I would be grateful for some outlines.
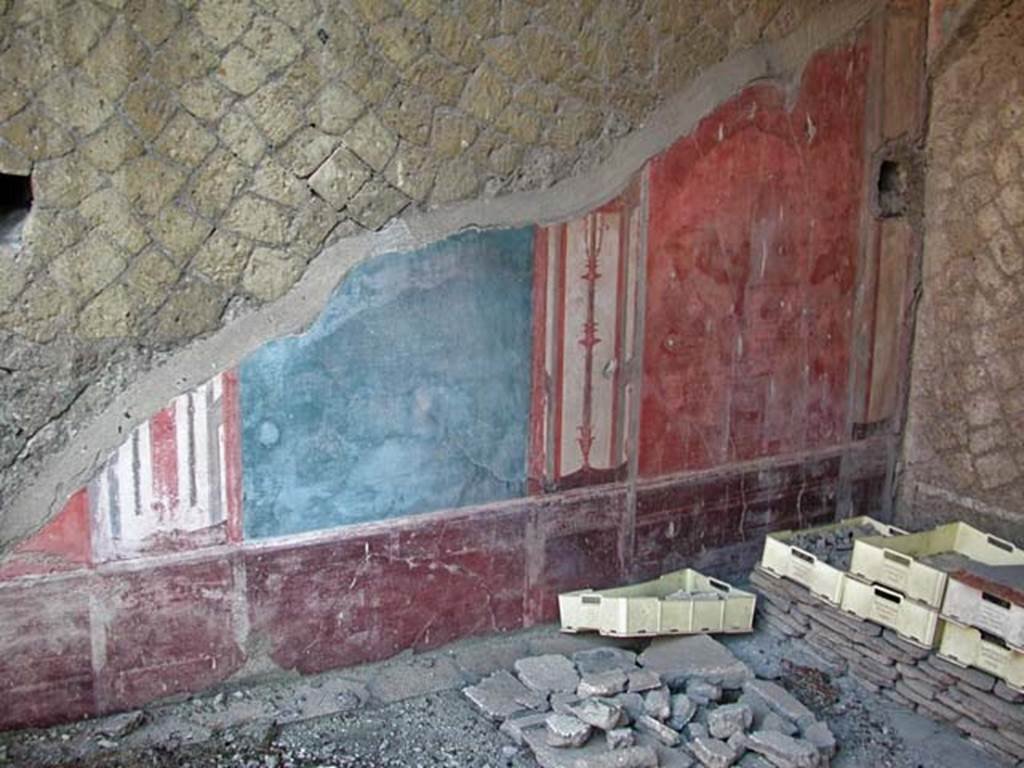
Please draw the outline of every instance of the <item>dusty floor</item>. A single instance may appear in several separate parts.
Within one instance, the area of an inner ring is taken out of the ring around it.
[[[423,655],[404,654],[387,662],[311,677],[224,690],[192,699],[148,708],[143,715],[111,717],[43,730],[0,734],[0,765],[105,768],[147,766],[240,766],[244,768],[328,767],[403,768],[536,768],[532,757],[500,734],[461,693],[461,688],[523,656],[549,652],[567,653],[611,641],[591,635],[563,635],[550,626],[507,635],[466,641]],[[846,677],[833,677],[800,641],[783,641],[764,631],[745,636],[720,638],[761,677],[775,677],[828,722],[840,746],[833,768],[985,768],[998,765],[948,729],[867,692]]]

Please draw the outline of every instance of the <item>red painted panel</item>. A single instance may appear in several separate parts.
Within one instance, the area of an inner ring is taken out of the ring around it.
[[[845,438],[846,394],[861,188],[862,131],[867,52],[860,44],[815,56],[806,68],[795,106],[788,112],[782,88],[764,85],[751,87],[704,119],[693,133],[652,162],[651,173],[644,377],[640,445],[640,473],[648,477],[834,444]]]
[[[101,711],[129,708],[176,693],[199,691],[226,679],[242,665],[242,651],[236,643],[236,622],[233,615],[236,588],[231,561],[226,559],[160,567],[137,571],[115,571],[98,576],[96,582],[97,623],[93,630],[101,642],[104,656],[97,660],[97,700]]]
[[[502,510],[491,509],[452,519],[429,519],[391,527],[390,531],[359,535],[331,541],[246,553],[251,628],[257,637],[265,638],[272,657],[278,665],[306,673],[385,658],[407,648],[429,648],[471,634],[518,628],[522,623],[526,552],[523,534],[528,505],[517,502]]]
[[[24,575],[36,575],[77,569],[89,566],[90,560],[90,530],[88,494],[85,489],[81,489],[70,498],[60,513],[35,535],[16,546],[0,565],[0,582]]]
[[[64,578],[51,582],[30,581],[0,586],[0,730],[26,726],[40,726],[74,719],[94,713],[88,580]]]

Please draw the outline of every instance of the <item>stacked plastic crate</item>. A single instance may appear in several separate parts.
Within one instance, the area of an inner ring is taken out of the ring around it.
[[[758,601],[759,625],[791,637],[801,637],[818,650],[821,656],[871,689],[932,718],[953,724],[973,741],[1007,764],[1024,766],[1024,682],[1021,677],[1022,592],[1019,579],[1024,573],[1022,552],[1011,544],[959,523],[911,535],[868,518],[856,518],[831,526],[769,535],[762,560],[750,580],[763,599]],[[843,528],[853,549],[837,561],[801,543],[832,538]]]
[[[1010,543],[962,523],[952,523],[926,531],[887,538],[871,537],[856,540],[841,603],[842,609],[892,629],[927,648],[938,647],[939,655],[961,666],[973,666],[1004,680],[1012,688],[1024,691],[1024,630],[1023,585],[1012,583],[1012,577],[1024,578],[1024,552]]]

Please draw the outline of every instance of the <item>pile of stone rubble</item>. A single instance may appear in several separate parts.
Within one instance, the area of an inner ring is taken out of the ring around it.
[[[959,667],[945,660],[932,650],[922,648],[907,641],[891,630],[844,612],[815,597],[805,588],[787,580],[778,579],[758,568],[750,576],[751,583],[762,599],[758,601],[758,625],[788,637],[799,637],[811,645],[822,659],[833,665],[836,672],[846,671],[865,687],[934,720],[951,723],[971,741],[1006,765],[1024,767],[1024,695],[983,671]]]
[[[697,763],[713,768],[735,765],[751,768],[826,768],[837,747],[827,724],[817,721],[813,713],[778,684],[756,678],[749,668],[720,643],[705,635],[657,639],[640,655],[613,646],[577,651],[571,658],[553,654],[520,659],[514,663],[515,674],[501,670],[463,692],[514,741],[531,749],[542,768],[687,768]]]

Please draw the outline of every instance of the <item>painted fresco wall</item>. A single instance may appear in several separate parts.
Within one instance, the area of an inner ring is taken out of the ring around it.
[[[268,344],[240,366],[246,535],[260,538],[513,498],[523,495],[530,382],[532,229],[465,233],[412,253],[386,255],[353,269],[309,333]]]
[[[812,57],[794,94],[774,84],[754,84],[707,116],[695,131],[645,166],[618,197],[580,218],[545,226],[462,233],[416,251],[379,256],[353,269],[307,333],[270,343],[194,392],[185,393],[133,432],[90,485],[73,495],[61,515],[0,562],[0,697],[26,703],[0,712],[0,728],[131,707],[170,693],[199,690],[238,674],[247,660],[307,672],[386,657],[404,648],[434,645],[471,633],[512,629],[555,618],[558,590],[609,585],[686,564],[725,573],[749,563],[765,532],[878,509],[888,473],[885,438],[860,439],[850,409],[854,346],[878,329],[855,321],[863,204],[864,120],[871,49],[867,36]]]

